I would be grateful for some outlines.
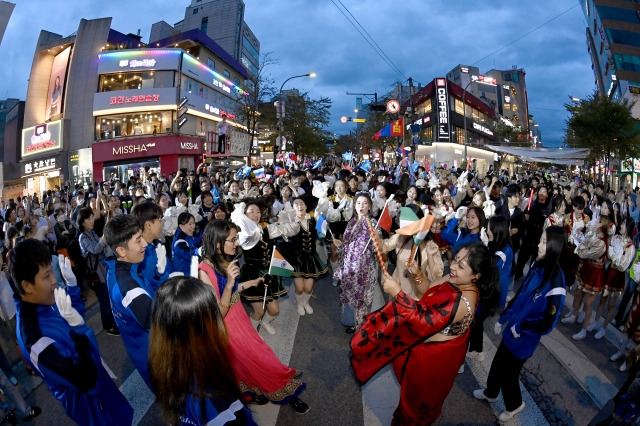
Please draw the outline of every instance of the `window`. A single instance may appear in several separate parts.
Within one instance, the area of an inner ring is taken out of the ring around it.
[[[208,67],[212,70],[215,70],[215,62],[212,58],[208,58],[207,63]]]
[[[511,95],[515,97],[516,95],[517,97],[517,92],[516,88],[512,87],[511,90]]]
[[[193,11],[193,13],[194,15],[198,13],[198,8],[194,8]]]
[[[229,71],[225,69],[223,72],[223,73],[226,78],[230,78],[230,73]]]
[[[513,104],[512,106],[512,110],[514,111],[518,111],[518,107],[517,104]]]
[[[155,112],[128,114],[117,114],[99,117],[96,117],[95,135],[96,140],[145,135],[165,133],[170,133],[173,126],[172,111],[153,111]]]
[[[251,43],[246,36],[243,36],[243,46],[253,58],[257,64],[258,62],[259,64],[259,54],[257,50]]]
[[[600,5],[596,7],[601,20],[608,19],[636,24],[640,24],[640,18],[635,10],[620,7],[602,6]]]
[[[144,71],[142,72],[131,72],[123,73],[105,74],[100,76],[100,83],[99,92],[107,92],[121,90],[130,90],[155,87],[154,82],[154,71]]]
[[[428,100],[418,106],[417,109],[418,114],[423,115],[425,115],[432,111],[432,100],[430,99],[426,99]]]
[[[203,17],[201,21],[201,25],[200,29],[201,31],[202,32],[206,34],[207,30],[208,22],[208,17]]]
[[[511,110],[511,104],[507,104],[509,103],[505,104],[504,105],[504,109],[507,110]]]

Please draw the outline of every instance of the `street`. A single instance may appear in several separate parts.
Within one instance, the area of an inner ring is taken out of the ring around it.
[[[277,333],[274,337],[261,330],[261,335],[270,345],[281,360],[302,371],[308,389],[301,396],[311,407],[311,411],[302,417],[287,406],[251,406],[255,419],[261,425],[389,425],[398,399],[399,387],[390,369],[384,369],[361,388],[356,381],[349,363],[349,337],[340,323],[339,289],[331,286],[331,278],[327,275],[317,282],[311,304],[314,309],[313,315],[298,316],[292,295],[293,288],[289,287],[289,296],[281,300],[281,313],[274,322]],[[521,386],[526,409],[508,424],[539,425],[586,425],[624,382],[627,374],[618,372],[619,363],[610,362],[608,357],[616,351],[614,343],[622,334],[610,326],[604,339],[594,341],[592,332],[584,341],[576,342],[570,338],[578,329],[578,325],[559,324],[551,334],[545,337],[531,359],[526,362],[521,377]],[[464,373],[458,375],[454,387],[444,405],[442,415],[436,424],[497,424],[496,417],[504,408],[501,396],[494,405],[474,399],[472,391],[485,385],[492,358],[500,341],[492,332],[495,319],[490,318],[485,321],[484,362],[467,359]],[[133,368],[120,338],[109,336],[101,329],[96,300],[90,296],[87,320],[96,332],[103,360],[116,377],[115,381],[135,409],[135,422],[140,425],[155,425],[163,423],[159,407],[153,404],[153,396]],[[14,369],[30,404],[40,406],[44,413],[31,424],[40,425],[68,425],[70,421],[59,404],[39,378],[30,377],[19,362]],[[4,343],[10,361],[17,361],[15,349]],[[379,307],[383,301],[381,293],[377,292],[373,307]],[[564,305],[569,306],[573,297],[568,297]]]

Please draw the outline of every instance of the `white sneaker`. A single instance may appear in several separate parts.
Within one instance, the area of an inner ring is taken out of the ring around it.
[[[464,373],[465,369],[464,363],[463,363],[458,371],[458,374],[460,374]]]
[[[576,316],[572,315],[571,316],[565,317],[562,320],[561,318],[561,323],[568,324],[575,324],[576,322]]]
[[[621,351],[617,351],[617,352],[613,354],[610,358],[610,361],[614,361],[613,362],[617,361],[623,357],[624,355],[625,354]]]
[[[304,305],[305,301],[304,297],[305,297],[304,293],[300,295],[297,294],[295,295],[297,303],[297,309],[298,313],[300,316],[304,316],[306,312],[305,311]]]
[[[581,329],[580,332],[577,333],[572,336],[572,339],[575,340],[582,340],[586,338],[587,334],[586,330],[585,329]]]
[[[587,326],[586,330],[587,332],[591,332],[597,329],[599,325],[599,322],[597,321],[593,321]]]
[[[485,358],[483,352],[480,352],[472,351],[467,353],[467,357],[469,358],[480,362],[484,360]]]
[[[306,312],[306,314],[313,314],[314,311],[313,310],[311,306],[307,303],[304,304],[304,309]]]
[[[520,412],[525,408],[525,406],[524,401],[519,407],[512,411],[505,411],[500,414],[498,418],[499,422],[507,422],[513,419],[514,416]]]
[[[272,335],[274,335],[276,334],[276,330],[267,321],[262,320],[260,321],[260,325],[268,334]]]
[[[572,316],[573,316],[573,310],[571,307],[568,312],[562,317],[564,318],[568,318]]]
[[[600,340],[601,338],[605,336],[606,332],[606,331],[604,327],[601,327],[596,333],[594,336],[594,337],[596,340]]]
[[[583,323],[585,318],[585,314],[584,311],[580,311],[577,316],[577,320],[575,321],[579,324],[581,324]]]
[[[497,398],[490,398],[485,395],[484,390],[485,389],[478,389],[473,391],[473,396],[477,399],[482,400],[486,400],[491,403],[493,403],[497,402]]]

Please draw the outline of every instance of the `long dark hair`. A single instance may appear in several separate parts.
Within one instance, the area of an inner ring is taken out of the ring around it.
[[[493,240],[488,242],[488,246],[491,251],[494,252],[501,250],[506,246],[512,246],[511,237],[510,239],[509,223],[507,219],[503,216],[494,216],[489,219],[488,227],[491,232],[493,236]]]
[[[177,424],[187,396],[192,395],[199,400],[204,413],[205,399],[223,396],[243,400],[238,384],[228,357],[228,335],[213,288],[196,278],[185,276],[172,277],[161,285],[155,295],[151,313],[151,323],[149,339],[149,359],[150,381],[157,399],[162,408],[163,415],[168,424]]]
[[[229,221],[223,220],[211,220],[205,228],[202,246],[203,252],[203,256],[213,264],[215,270],[222,275],[226,274],[225,269],[226,267],[225,263],[227,260],[224,254],[224,246],[231,230],[234,229],[239,232],[239,229],[236,225]]]
[[[550,226],[545,229],[544,233],[546,234],[546,248],[545,257],[539,261],[539,266],[544,268],[543,279],[540,285],[541,287],[558,273],[562,273],[561,262],[565,255],[567,243],[567,234],[563,227],[557,226]]]
[[[472,243],[464,245],[459,251],[466,248],[468,251],[467,257],[468,263],[473,273],[479,275],[475,283],[479,291],[480,303],[484,314],[491,316],[496,312],[499,306],[500,290],[500,280],[499,273],[493,259],[493,253],[480,240]]]

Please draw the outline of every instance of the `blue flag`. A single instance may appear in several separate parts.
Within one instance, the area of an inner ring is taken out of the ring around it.
[[[411,166],[411,168],[412,172],[416,172],[417,171],[419,167],[419,163],[416,161],[414,161]]]
[[[238,169],[237,176],[238,174],[238,178],[244,178],[249,176],[251,172],[251,167],[247,166],[243,166],[242,168]]]
[[[345,152],[347,153],[343,153],[342,156],[343,160],[348,161],[354,160],[353,159],[353,154],[350,152]]]
[[[363,162],[362,162],[360,166],[360,168],[366,171],[369,171],[371,167],[371,161],[367,160]]]
[[[318,236],[318,238],[323,238],[326,236],[327,232],[327,228],[328,224],[326,218],[324,214],[320,214],[320,215],[317,219],[316,228]]]
[[[214,186],[211,191],[212,194],[214,199],[213,201],[214,203],[218,203],[220,200],[220,198],[218,190],[216,186]]]
[[[313,165],[312,169],[316,169],[322,166],[322,161],[324,160],[320,159],[316,161]]]

